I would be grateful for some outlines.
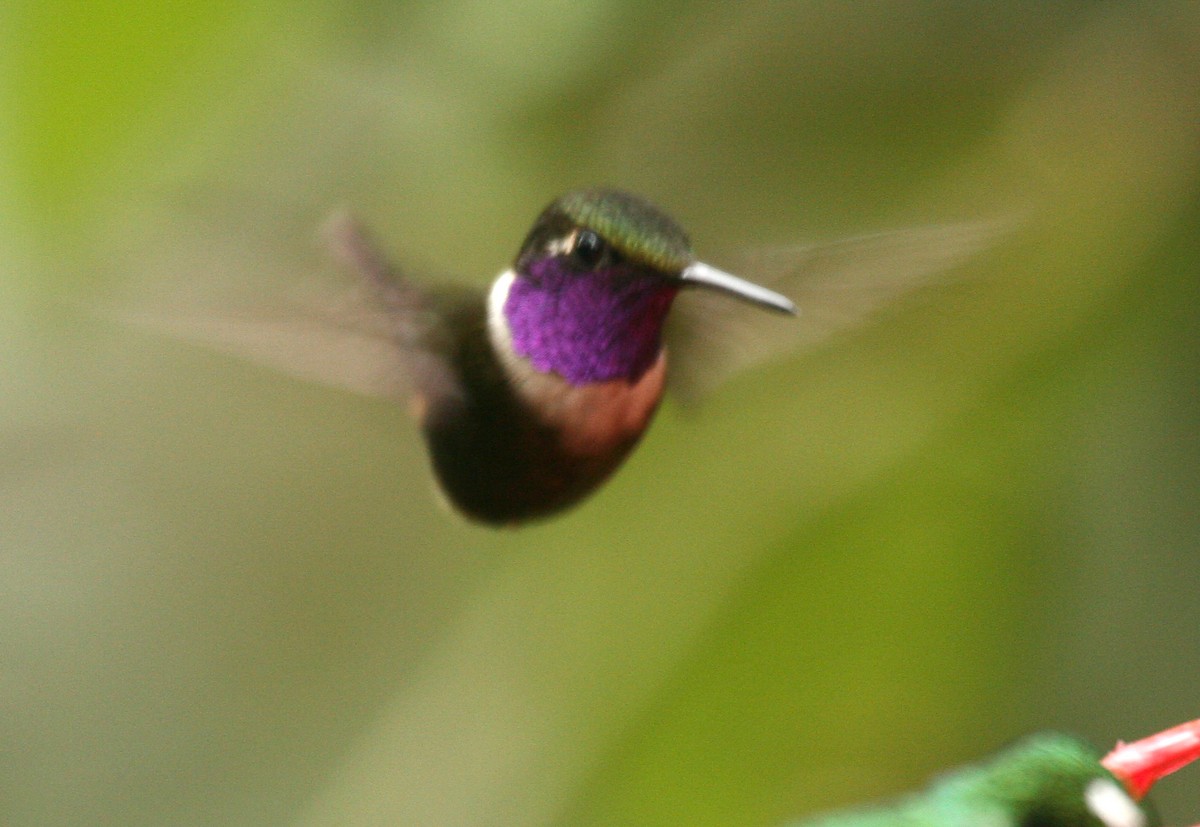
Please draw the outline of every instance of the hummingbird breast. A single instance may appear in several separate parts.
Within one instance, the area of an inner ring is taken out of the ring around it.
[[[532,416],[557,434],[559,444],[564,453],[581,459],[609,457],[618,452],[622,458],[646,429],[661,399],[665,383],[666,355],[661,352],[654,365],[634,384],[621,379],[574,386],[554,374],[539,373],[525,364],[510,364],[502,353],[516,396],[528,407]]]
[[[630,375],[591,381],[577,381],[537,364],[534,359],[517,353],[504,309],[514,278],[511,271],[500,275],[488,297],[488,334],[490,343],[516,395],[536,419],[557,432],[564,451],[576,456],[605,456],[629,442],[629,448],[647,427],[662,397],[666,373],[666,354],[656,340],[648,365]]]

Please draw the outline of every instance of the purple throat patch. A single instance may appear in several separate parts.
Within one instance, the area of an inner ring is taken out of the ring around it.
[[[636,382],[654,363],[661,349],[663,323],[678,289],[662,279],[619,268],[582,273],[571,270],[552,257],[531,263],[529,278],[519,276],[514,279],[503,307],[515,352],[529,360],[539,371],[557,373],[574,386],[618,379]]]

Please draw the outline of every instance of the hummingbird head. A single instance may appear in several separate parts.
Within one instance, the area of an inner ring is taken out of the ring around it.
[[[645,200],[614,189],[591,189],[566,193],[544,209],[527,236],[512,267],[494,285],[489,308],[490,324],[500,327],[513,352],[542,373],[557,373],[573,386],[620,379],[634,383],[655,363],[661,351],[663,324],[678,291],[691,286],[710,288],[779,312],[794,312],[794,306],[785,297],[696,261],[687,236],[675,221]]]
[[[992,763],[947,781],[941,801],[963,797],[980,809],[1006,815],[1002,823],[1018,827],[1152,827],[1159,822],[1155,812],[1142,800],[1154,782],[1200,757],[1200,721],[1193,721],[1130,744],[1121,743],[1104,758],[1087,744],[1064,735],[1046,734],[1034,737],[998,757]]]
[[[961,794],[971,811],[1004,815],[996,822],[1014,827],[1153,827],[1157,822],[1099,762],[1099,756],[1088,744],[1067,736],[1054,733],[1035,736],[994,759],[992,763],[975,769],[950,782],[951,795]]]

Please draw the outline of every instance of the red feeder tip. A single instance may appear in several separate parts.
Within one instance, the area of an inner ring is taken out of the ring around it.
[[[1171,728],[1129,744],[1121,742],[1101,761],[1102,765],[1122,782],[1135,798],[1141,799],[1159,779],[1200,758],[1200,719]]]

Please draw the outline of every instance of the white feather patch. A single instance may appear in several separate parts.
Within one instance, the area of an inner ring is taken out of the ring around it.
[[[1110,779],[1097,779],[1090,783],[1085,791],[1085,800],[1088,807],[1107,827],[1145,827],[1146,823],[1145,815],[1129,795]]]

